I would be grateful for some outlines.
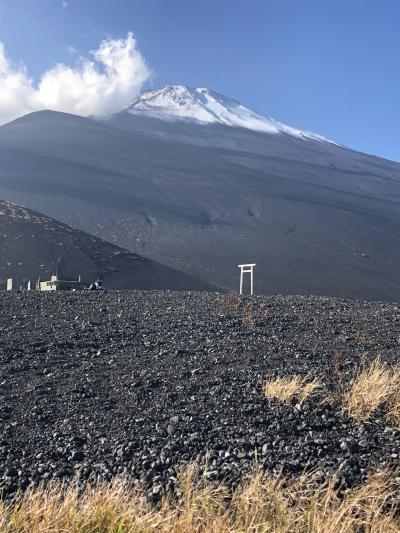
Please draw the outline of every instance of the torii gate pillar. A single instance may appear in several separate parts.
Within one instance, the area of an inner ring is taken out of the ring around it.
[[[243,292],[243,274],[246,273],[250,273],[250,294],[253,295],[253,268],[257,265],[255,264],[243,264],[237,266],[241,269],[240,274],[240,293],[242,296]]]

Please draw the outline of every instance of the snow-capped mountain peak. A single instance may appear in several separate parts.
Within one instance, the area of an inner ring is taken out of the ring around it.
[[[171,85],[152,91],[146,91],[132,101],[125,111],[133,114],[146,115],[165,120],[179,120],[192,121],[205,124],[220,123],[228,126],[244,128],[257,131],[275,134],[286,134],[300,138],[316,140],[326,142],[332,142],[322,136],[288,126],[272,118],[264,116],[255,112],[231,98],[225,96],[206,88],[190,88],[180,85]]]

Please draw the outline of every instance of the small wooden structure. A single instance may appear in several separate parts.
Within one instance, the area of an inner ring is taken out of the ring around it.
[[[59,279],[57,275],[52,275],[50,281],[39,281],[38,286],[40,291],[47,291],[70,290],[74,290],[81,289],[82,287],[81,277],[79,276],[78,280],[65,280]]]
[[[250,294],[253,295],[253,268],[257,265],[255,264],[242,264],[237,266],[241,269],[240,274],[240,293],[242,296],[243,292],[243,274],[248,273],[250,273]]]

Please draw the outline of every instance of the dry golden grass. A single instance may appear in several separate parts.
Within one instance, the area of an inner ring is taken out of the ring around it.
[[[228,315],[238,315],[240,311],[241,303],[241,299],[240,295],[232,293],[224,294],[224,295],[220,296],[217,302],[223,309]]]
[[[303,523],[299,531],[330,533],[364,532],[373,533],[393,533],[399,530],[400,524],[396,517],[396,512],[391,506],[395,492],[392,484],[393,478],[387,471],[371,475],[366,483],[356,488],[347,491],[340,500],[334,489],[334,480],[324,486],[315,490],[307,497],[301,513]],[[303,525],[305,521],[308,525],[306,530]]]
[[[242,324],[246,326],[255,326],[257,322],[257,318],[255,310],[252,304],[248,304],[245,309],[243,315],[242,320]]]
[[[400,365],[396,365],[392,372],[391,379],[391,386],[392,392],[390,398],[387,403],[385,415],[387,420],[398,428],[400,428]]]
[[[79,491],[77,485],[73,484],[66,488],[56,484],[40,487],[21,495],[15,501],[0,505],[0,532],[7,533],[149,533],[239,533],[261,532],[282,533],[390,533],[399,531],[400,525],[389,505],[395,495],[392,483],[395,475],[387,472],[372,475],[366,483],[345,493],[341,500],[334,489],[334,479],[321,486],[315,486],[309,476],[290,481],[283,478],[265,477],[257,472],[231,495],[223,486],[213,486],[202,483],[198,478],[192,466],[179,475],[183,498],[183,504],[164,498],[158,508],[149,506],[142,492],[130,488],[121,480],[114,481],[111,485],[102,484]]]
[[[260,308],[252,304],[248,304],[244,310],[242,320],[242,324],[246,326],[255,326],[258,324],[262,324],[268,317],[268,312],[266,309]]]
[[[342,402],[344,412],[352,417],[360,420],[364,420],[368,418],[384,403],[388,400],[392,392],[391,381],[391,369],[377,358],[369,367],[361,369],[355,377],[352,384],[344,392]]]
[[[333,405],[340,406],[344,414],[359,421],[365,421],[376,413],[400,429],[400,364],[392,367],[384,363],[378,358],[368,366],[362,365],[349,385],[342,381],[336,388],[336,394],[326,392],[320,403],[329,403]],[[273,378],[265,381],[263,391],[265,396],[275,398],[287,404],[299,403],[301,406],[313,393],[322,391],[322,387],[317,378],[293,376],[288,378]]]
[[[245,306],[244,305],[241,313],[241,311],[243,300],[240,294],[230,293],[228,294],[223,294],[218,298],[217,303],[220,307],[226,316],[230,317],[242,315],[241,318],[242,324],[246,326],[253,326],[264,323],[268,317],[268,311],[264,308],[257,305],[252,301]]]
[[[264,395],[268,397],[273,397],[285,403],[292,403],[296,402],[301,405],[314,393],[321,388],[319,381],[315,378],[308,376],[304,377],[295,376],[288,378],[279,378],[279,377],[267,380],[264,385]]]
[[[378,409],[382,408],[385,418],[398,425],[400,424],[400,365],[391,368],[378,358],[367,367],[362,368],[356,375],[351,385],[344,390],[342,400],[343,411],[349,416],[359,420],[365,420],[372,416]]]

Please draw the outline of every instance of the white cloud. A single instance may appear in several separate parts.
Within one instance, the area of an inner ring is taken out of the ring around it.
[[[85,116],[105,117],[121,109],[139,94],[145,81],[149,79],[151,73],[138,49],[133,35],[129,33],[125,39],[109,39],[102,41],[98,49],[90,52],[89,57],[80,59],[79,64],[74,67],[60,64],[44,73],[37,84],[30,78],[25,67],[14,66],[6,56],[4,44],[0,41],[0,125],[29,112],[44,109],[48,109],[67,112]]]
[[[67,47],[67,50],[70,55],[76,55],[78,53],[78,49],[77,49],[72,45],[71,45]]]

